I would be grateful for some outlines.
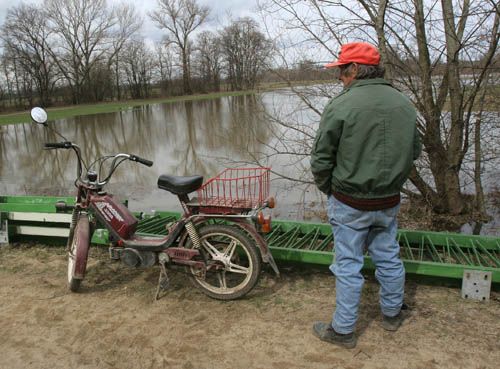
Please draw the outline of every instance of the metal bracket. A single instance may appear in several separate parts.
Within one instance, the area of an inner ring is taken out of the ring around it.
[[[0,213],[0,246],[3,245],[9,244],[8,230],[8,226],[7,213]]]
[[[481,301],[489,301],[490,297],[491,285],[492,273],[483,271],[473,270],[464,270],[462,286],[462,298],[467,299],[471,299]]]

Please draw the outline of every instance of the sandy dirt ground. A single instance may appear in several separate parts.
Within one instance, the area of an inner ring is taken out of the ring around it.
[[[223,302],[210,299],[194,288],[184,273],[171,273],[171,290],[157,302],[152,302],[158,274],[157,269],[133,270],[109,260],[104,249],[92,247],[88,273],[81,293],[71,294],[65,287],[65,255],[62,247],[51,247],[16,245],[0,248],[0,368],[121,368],[223,368],[273,368],[278,369],[301,368],[381,368],[411,368],[432,369],[436,368],[495,369],[500,368],[500,294],[495,291],[489,304],[461,300],[459,287],[430,286],[414,280],[407,282],[407,301],[412,308],[410,317],[395,334],[381,329],[376,282],[370,277],[365,285],[357,330],[358,344],[354,350],[343,349],[320,341],[311,334],[312,323],[317,320],[329,321],[334,303],[334,279],[325,268],[312,270],[294,266],[282,266],[283,275],[279,280],[269,271],[264,271],[259,285],[243,300]]]

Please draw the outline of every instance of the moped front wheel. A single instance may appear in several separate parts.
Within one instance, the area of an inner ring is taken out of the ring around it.
[[[90,242],[90,227],[88,217],[84,214],[80,214],[73,232],[70,232],[71,239],[69,240],[68,261],[67,271],[68,287],[72,292],[78,292],[85,275],[87,261]]]
[[[241,231],[234,227],[223,225],[204,225],[197,231],[200,238],[200,257],[206,264],[206,270],[202,271],[194,266],[190,268],[192,278],[196,286],[204,293],[213,298],[221,300],[231,300],[240,298],[252,290],[258,282],[261,269],[261,258],[253,242]],[[193,247],[191,240],[188,240],[188,247]]]

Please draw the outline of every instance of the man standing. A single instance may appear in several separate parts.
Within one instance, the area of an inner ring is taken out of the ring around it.
[[[404,267],[399,257],[399,245],[396,239],[397,227],[396,217],[400,206],[400,191],[412,168],[413,162],[420,154],[421,146],[416,126],[416,112],[411,101],[383,79],[384,69],[379,65],[380,55],[377,49],[369,43],[356,42],[343,45],[337,62],[326,64],[327,68],[340,67],[340,79],[344,86],[343,91],[329,102],[323,112],[311,154],[311,168],[317,188],[328,196],[328,216],[333,230],[335,249],[335,261],[329,268],[336,277],[336,307],[331,323],[316,322],[313,327],[313,333],[322,340],[349,348],[356,347],[354,332],[364,278],[361,273],[364,249],[367,248],[376,267],[376,277],[380,284],[380,304],[383,316],[382,325],[387,330],[395,331],[401,326],[405,276]]]

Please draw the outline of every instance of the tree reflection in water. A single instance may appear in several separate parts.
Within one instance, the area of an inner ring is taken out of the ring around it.
[[[156,181],[160,174],[185,175],[199,174],[209,177],[221,171],[227,162],[248,162],[268,144],[271,136],[268,123],[261,112],[260,95],[247,95],[204,100],[140,106],[117,113],[98,114],[55,121],[48,123],[63,135],[80,146],[84,157],[89,162],[99,156],[123,152],[135,154],[154,161],[154,166],[149,168],[131,162],[123,165],[114,175],[110,189],[126,197],[142,192],[157,194]],[[64,150],[43,150],[43,143],[61,141],[53,132],[33,124],[20,124],[1,127],[0,170],[0,194],[72,194],[77,162],[72,153]]]

